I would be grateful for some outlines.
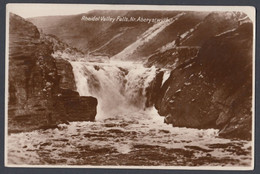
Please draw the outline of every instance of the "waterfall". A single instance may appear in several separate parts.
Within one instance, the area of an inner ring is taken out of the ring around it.
[[[112,61],[109,63],[77,62],[71,62],[73,68],[77,89],[81,96],[92,96],[98,99],[97,118],[95,119],[100,120],[113,117],[124,114],[136,112],[145,109],[146,95],[146,89],[154,78],[156,74],[156,67],[149,68],[145,68],[142,64],[138,64],[130,62]]]

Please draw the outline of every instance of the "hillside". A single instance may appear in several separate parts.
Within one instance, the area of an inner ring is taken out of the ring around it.
[[[111,57],[115,56],[116,59],[132,59],[136,60],[145,59],[157,50],[166,49],[173,46],[178,34],[181,35],[183,46],[200,46],[211,37],[231,29],[235,28],[238,24],[239,19],[245,17],[245,14],[238,12],[196,12],[188,11],[184,12],[176,11],[119,11],[94,10],[84,14],[65,16],[54,16],[30,18],[29,20],[45,33],[55,35],[67,44],[72,45],[85,53],[93,55],[105,55]],[[162,22],[156,26],[156,23],[140,22],[113,22],[91,21],[83,21],[80,19],[84,16],[93,17],[103,16],[115,18],[119,16],[124,17],[133,17],[137,18],[141,16],[143,18],[165,18],[174,19],[170,22]]]

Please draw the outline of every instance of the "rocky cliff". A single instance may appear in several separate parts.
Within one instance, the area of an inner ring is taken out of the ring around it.
[[[157,92],[155,106],[159,114],[165,116],[165,122],[180,127],[203,128],[216,128],[220,129],[220,136],[231,138],[251,139],[252,121],[252,44],[253,28],[251,22],[247,22],[237,27],[237,28],[211,38],[204,43],[200,49],[192,48],[179,47],[160,53],[155,54],[149,58],[147,65],[156,64],[160,67],[165,67],[172,70],[170,76],[163,85]]]
[[[74,91],[76,88],[71,65],[66,60],[58,59],[54,59],[51,55],[53,52],[53,43],[46,39],[42,38],[38,30],[33,24],[14,14],[10,14],[9,33],[9,60],[8,83],[8,133],[23,131],[27,131],[39,128],[55,127],[59,123],[63,123],[69,121],[93,121],[95,117],[96,113],[97,100],[92,97],[80,97],[78,93]]]

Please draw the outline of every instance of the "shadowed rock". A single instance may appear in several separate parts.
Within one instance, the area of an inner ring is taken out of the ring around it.
[[[54,59],[51,55],[53,52],[53,43],[49,40],[41,36],[38,30],[33,24],[14,14],[10,13],[9,34],[9,70],[8,107],[8,133],[14,132],[27,131],[40,128],[44,129],[57,128],[57,124],[62,123],[67,123],[67,121],[94,121],[96,113],[97,99],[90,97],[80,97],[77,91],[75,93],[76,87],[71,64],[65,60]]]
[[[211,38],[200,48],[198,56],[178,57],[178,62],[172,71],[170,76],[159,91],[157,95],[158,99],[154,104],[160,115],[167,116],[166,122],[178,127],[207,128],[220,128],[219,136],[230,138],[251,139],[252,123],[252,42],[253,30],[252,23],[248,22],[241,25],[233,30]],[[155,55],[148,60],[159,63],[165,58],[158,58],[162,56],[166,58],[169,51]],[[172,62],[176,61],[176,57],[172,57],[173,54],[169,54],[169,58],[173,58]],[[161,65],[165,66],[163,61]]]

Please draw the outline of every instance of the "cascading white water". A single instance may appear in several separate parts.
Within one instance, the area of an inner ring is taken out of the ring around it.
[[[146,89],[154,78],[156,74],[156,68],[144,68],[143,65],[130,62],[113,61],[109,63],[101,63],[79,62],[71,62],[75,78],[77,89],[81,96],[95,96],[98,100],[98,111],[96,119],[101,120],[106,118],[113,117],[131,112],[134,112],[145,109],[146,95]]]

